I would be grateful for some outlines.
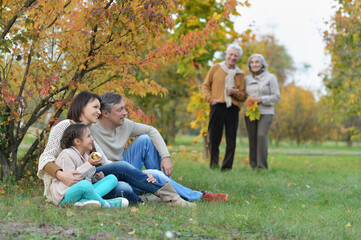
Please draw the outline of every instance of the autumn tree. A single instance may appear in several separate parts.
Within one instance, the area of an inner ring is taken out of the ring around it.
[[[192,52],[194,48],[204,45],[209,36],[216,32],[218,28],[217,19],[209,18],[202,29],[185,33],[165,41],[161,36],[165,32],[174,29],[174,16],[183,10],[183,4],[169,0],[122,1],[108,0],[61,0],[57,1],[37,0],[11,0],[1,1],[0,18],[0,97],[0,125],[1,133],[0,161],[1,165],[0,180],[13,175],[17,180],[22,177],[27,164],[36,160],[41,148],[41,144],[51,126],[55,123],[76,93],[82,90],[95,90],[99,93],[109,90],[121,93],[144,95],[149,92],[156,94],[166,94],[166,90],[153,80],[147,79],[137,80],[135,76],[138,71],[147,72],[164,63]],[[47,112],[51,117],[49,124],[41,128],[37,138],[32,142],[24,155],[18,158],[18,148],[31,127]],[[228,9],[225,9],[224,17],[227,17]]]
[[[269,136],[273,140],[278,144],[282,140],[294,141],[297,145],[310,141],[317,143],[323,141],[327,136],[327,132],[330,131],[327,119],[322,119],[322,109],[316,101],[312,92],[299,87],[292,83],[285,86],[280,85],[281,97],[281,101],[275,105],[275,113],[272,125],[271,126]]]
[[[147,116],[154,116],[154,122],[152,125],[158,129],[167,143],[173,143],[176,135],[180,129],[187,129],[189,126],[190,113],[185,112],[189,99],[188,98],[188,92],[191,86],[191,83],[188,78],[177,72],[177,62],[172,62],[171,64],[165,65],[151,73],[149,77],[162,85],[167,90],[167,94],[162,97],[151,94],[147,94],[143,97],[137,96],[132,97],[135,106],[140,106]]]
[[[351,123],[353,119],[360,119],[356,116],[361,116],[361,105],[359,104],[361,100],[361,60],[360,56],[361,52],[361,16],[360,14],[361,2],[357,0],[337,0],[337,5],[336,12],[329,23],[331,30],[324,33],[324,37],[326,44],[326,51],[331,57],[331,64],[329,70],[324,79],[324,82],[327,88],[327,101],[324,101],[342,121]],[[356,135],[360,131],[352,131],[358,129],[353,125],[348,125],[348,131]]]
[[[234,29],[234,24],[228,16],[237,16],[240,14],[236,11],[236,7],[249,7],[248,1],[222,1],[208,0],[204,1],[198,0],[185,0],[184,3],[184,10],[177,15],[175,32],[175,36],[179,36],[187,34],[191,31],[198,31],[206,26],[209,19],[216,19],[220,24],[218,30],[202,45],[197,46],[195,51],[183,57],[178,64],[178,71],[188,78],[192,85],[189,92],[190,100],[187,110],[193,113],[195,118],[191,123],[191,127],[195,129],[200,129],[200,133],[198,137],[203,139],[204,147],[204,156],[208,157],[207,134],[207,130],[209,106],[205,101],[200,90],[203,79],[210,67],[207,63],[214,60],[215,53],[225,51],[229,44],[242,37],[244,33],[237,33]]]
[[[203,45],[196,46],[196,49],[175,62],[156,70],[149,77],[155,80],[168,90],[168,95],[162,98],[149,94],[144,98],[137,97],[137,104],[145,103],[142,108],[149,114],[155,113],[155,120],[154,124],[159,129],[166,140],[171,141],[175,138],[175,134],[180,130],[188,127],[192,116],[189,112],[182,111],[186,108],[190,95],[192,103],[194,98],[193,94],[200,94],[199,87],[203,80],[204,71],[208,69],[207,66],[208,61],[213,59],[215,51],[220,50],[224,50],[228,43],[234,40],[241,35],[233,31],[233,24],[224,12],[226,10],[230,13],[237,14],[235,10],[231,10],[237,5],[235,1],[231,2],[208,0],[206,1],[183,1],[183,7],[181,12],[179,12],[174,16],[176,24],[173,33],[164,35],[165,38],[175,38],[193,31],[199,31],[205,28],[210,19],[215,18],[219,25],[218,31],[205,41]],[[194,112],[191,108],[190,112],[197,116],[199,109]],[[192,122],[192,127],[198,128],[198,126]],[[202,97],[198,99],[204,101]],[[208,109],[207,103],[205,108]],[[143,73],[141,77],[145,77]]]

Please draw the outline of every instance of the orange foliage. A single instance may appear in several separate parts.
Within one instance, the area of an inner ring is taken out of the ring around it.
[[[286,86],[280,86],[281,96],[281,101],[275,105],[275,113],[273,122],[269,134],[270,138],[278,142],[282,140],[288,140],[295,141],[298,145],[307,141],[320,142],[330,135],[332,131],[330,123],[327,119],[322,119],[324,109],[316,102],[312,92],[296,86],[293,83]]]
[[[104,0],[61,0],[57,1],[39,0],[31,0],[25,1],[9,0],[1,3],[0,26],[0,64],[2,71],[0,75],[0,134],[2,154],[0,180],[12,173],[17,178],[21,177],[27,162],[34,161],[30,157],[35,151],[49,128],[45,127],[41,130],[40,137],[33,144],[25,155],[22,163],[17,162],[17,149],[30,127],[46,113],[51,114],[51,127],[60,116],[64,109],[78,91],[85,90],[95,91],[100,94],[107,91],[115,91],[121,94],[128,93],[143,96],[148,93],[163,95],[168,91],[154,81],[147,79],[137,80],[135,76],[140,71],[149,72],[165,63],[190,54],[196,47],[204,46],[207,41],[220,28],[217,16],[207,19],[205,26],[195,31],[188,31],[165,41],[162,34],[174,31],[174,16],[182,12],[182,4],[172,0],[138,0],[126,1]],[[136,117],[149,121],[140,110],[130,112]],[[225,3],[233,7],[236,1],[229,0]],[[226,17],[232,9],[224,9]]]

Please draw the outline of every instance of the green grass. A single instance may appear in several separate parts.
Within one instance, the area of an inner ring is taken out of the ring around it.
[[[304,145],[300,146],[284,143],[279,146],[270,146],[269,162],[270,170],[261,172],[253,171],[243,162],[247,157],[247,140],[239,141],[233,171],[224,173],[217,170],[209,170],[207,161],[202,160],[202,143],[192,143],[192,138],[183,135],[170,149],[175,167],[173,179],[194,189],[229,193],[230,197],[229,203],[216,203],[198,202],[197,208],[172,208],[160,204],[136,205],[137,211],[131,211],[131,208],[124,209],[96,210],[57,207],[45,202],[42,196],[42,187],[25,181],[16,185],[0,183],[0,239],[137,239],[165,239],[165,231],[171,231],[175,239],[361,239],[360,173],[361,169],[361,157],[357,155],[291,155],[290,152],[339,152],[347,153],[351,151],[344,145],[328,143],[323,146]],[[357,147],[351,149],[355,154],[361,148]],[[221,153],[224,149],[222,144]]]

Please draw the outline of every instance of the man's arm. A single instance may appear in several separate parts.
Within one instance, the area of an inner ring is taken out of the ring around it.
[[[162,159],[166,157],[170,157],[170,155],[164,140],[163,138],[157,129],[151,126],[144,124],[138,123],[131,121],[133,125],[132,128],[132,133],[131,131],[130,137],[134,136],[138,136],[144,134],[148,134],[151,139],[154,146],[158,152],[161,158]]]
[[[245,79],[244,74],[238,74],[236,75],[237,85],[236,84],[235,88],[237,91],[232,94],[232,98],[233,97],[238,101],[244,101],[246,98],[245,81]]]
[[[166,176],[170,177],[173,172],[173,165],[171,160],[170,157],[166,157],[161,160],[161,171],[164,172]]]
[[[162,160],[161,159],[161,164],[160,168],[167,176],[171,176],[171,175],[173,171],[173,166],[168,149],[163,138],[157,129],[151,126],[144,124],[133,122],[132,121],[133,126],[132,127],[132,131],[130,136],[138,136],[144,134],[148,134],[151,139],[154,146],[158,152]]]
[[[212,94],[211,90],[212,84],[213,68],[211,68],[207,74],[205,80],[202,85],[202,89],[203,95],[205,99],[208,103],[211,103],[212,99]]]

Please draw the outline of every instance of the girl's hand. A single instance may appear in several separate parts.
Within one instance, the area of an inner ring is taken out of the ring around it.
[[[146,172],[144,172],[147,176],[148,174],[148,177],[147,182],[154,183],[158,182],[157,181],[150,173]]]
[[[99,157],[96,159],[93,158],[94,152],[89,156],[88,161],[92,166],[96,166],[101,164],[102,160],[102,157]]]
[[[96,173],[94,177],[96,180],[97,181],[98,181],[104,178],[105,177],[103,172],[101,171],[97,173]]]

